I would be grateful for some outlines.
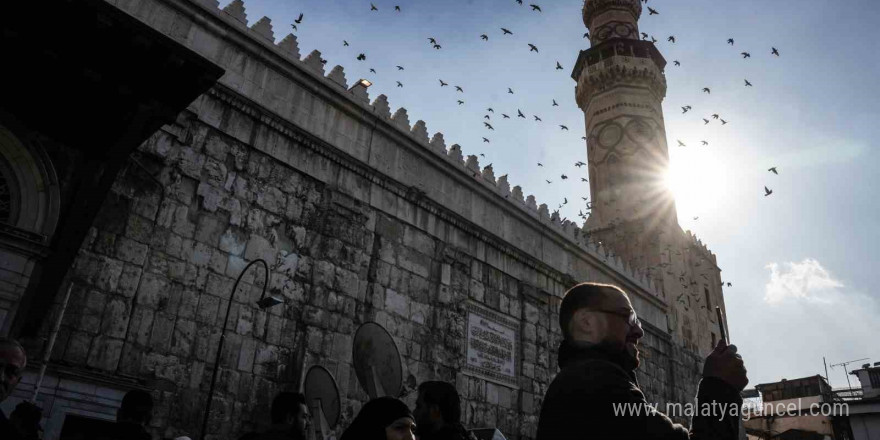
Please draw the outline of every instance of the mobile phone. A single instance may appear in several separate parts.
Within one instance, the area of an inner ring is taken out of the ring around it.
[[[721,335],[721,339],[724,340],[727,345],[730,345],[730,342],[727,336],[725,327],[724,320],[720,306],[716,306],[715,309],[719,325]]]

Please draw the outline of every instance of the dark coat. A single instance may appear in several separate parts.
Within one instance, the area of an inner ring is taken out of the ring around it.
[[[647,408],[645,396],[640,390],[633,371],[628,371],[620,366],[625,364],[618,356],[593,348],[578,348],[565,343],[560,348],[559,362],[561,370],[550,385],[543,401],[536,440],[633,439],[734,440],[738,438],[739,418],[730,416],[731,406],[726,406],[726,413],[709,416],[693,416],[690,431],[682,425],[676,424],[658,408],[656,412],[643,411],[639,414],[615,415],[615,404],[630,404],[632,408]],[[742,399],[734,388],[717,378],[704,378],[699,385],[698,400],[700,404],[715,402],[719,404],[735,405],[736,415],[741,408]]]
[[[0,410],[0,439],[7,440],[5,439],[13,440],[17,440],[23,438],[20,433],[10,421],[6,417],[2,410]]]

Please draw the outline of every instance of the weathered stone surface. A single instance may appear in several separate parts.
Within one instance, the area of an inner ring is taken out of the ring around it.
[[[351,345],[356,326],[369,321],[382,323],[398,342],[406,378],[449,380],[459,385],[469,426],[500,426],[510,438],[533,438],[542,396],[556,370],[556,349],[560,337],[556,322],[559,297],[573,280],[626,281],[642,318],[666,324],[662,304],[629,269],[610,278],[616,267],[595,262],[595,252],[575,245],[582,231],[552,226],[548,209],[500,176],[495,187],[495,171],[471,156],[465,169],[460,145],[448,148],[440,132],[428,142],[426,124],[419,120],[412,129],[405,108],[392,116],[384,94],[373,101],[373,110],[354,104],[338,85],[346,85],[341,68],[324,77],[320,51],[277,69],[278,64],[299,57],[295,36],[288,36],[274,49],[268,48],[259,22],[248,32],[243,2],[235,0],[226,7],[218,26],[232,34],[256,39],[259,53],[224,39],[216,40],[225,68],[243,77],[239,91],[214,90],[200,97],[177,123],[169,125],[142,146],[140,153],[155,161],[165,191],[137,189],[131,174],[120,174],[76,260],[76,313],[65,319],[57,355],[72,368],[93,369],[146,382],[161,379],[174,383],[174,391],[164,391],[156,412],[177,432],[196,433],[195,418],[174,417],[177,401],[202,405],[221,331],[226,333],[212,429],[221,437],[235,438],[242,430],[259,425],[275,390],[293,381],[295,354],[304,348],[306,366],[322,364],[335,374],[342,390],[343,418],[340,428],[346,426],[366,398],[352,370]],[[518,390],[464,373],[467,324],[466,305],[475,301],[520,323]],[[659,402],[693,397],[699,339],[683,345],[679,336],[647,332],[642,382],[649,398]],[[232,283],[248,263],[263,258],[270,267],[268,290],[286,303],[261,312],[254,304],[261,292],[262,268],[254,269],[244,276],[239,290],[232,292]],[[158,15],[171,13],[165,3],[143,0]],[[620,267],[638,267],[634,261],[621,260]],[[425,145],[448,160],[423,152]],[[202,54],[206,49],[193,42],[191,48]],[[559,246],[560,235],[573,246]]]

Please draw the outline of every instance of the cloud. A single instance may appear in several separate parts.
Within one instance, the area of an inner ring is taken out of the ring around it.
[[[778,263],[771,263],[766,266],[770,271],[770,279],[765,288],[764,302],[775,304],[791,300],[804,300],[812,302],[833,303],[839,299],[840,293],[838,289],[844,287],[843,283],[833,278],[831,274],[815,259],[807,258],[799,263],[789,262],[783,264],[782,269]]]

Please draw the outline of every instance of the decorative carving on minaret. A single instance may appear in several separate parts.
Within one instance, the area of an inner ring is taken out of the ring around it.
[[[638,39],[639,33],[637,23],[643,9],[639,0],[589,0],[584,4],[583,15],[584,24],[591,30],[591,44],[595,46],[611,38],[621,38]]]

